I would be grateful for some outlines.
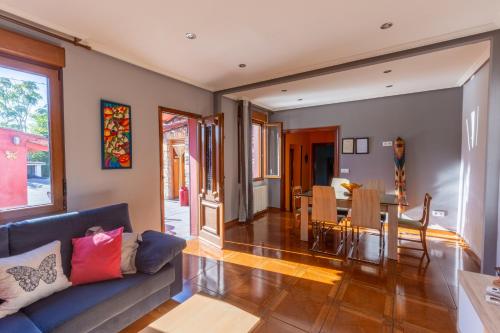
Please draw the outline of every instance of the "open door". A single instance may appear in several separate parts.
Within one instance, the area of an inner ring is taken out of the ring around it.
[[[199,212],[199,238],[216,246],[222,249],[224,241],[224,196],[223,141],[224,136],[223,125],[223,114],[216,114],[218,115],[206,117],[200,120],[198,128],[198,134],[201,159],[199,177],[200,177]]]

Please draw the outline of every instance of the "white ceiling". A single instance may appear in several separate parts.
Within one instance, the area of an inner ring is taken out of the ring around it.
[[[226,96],[235,99],[244,99],[273,111],[366,99],[456,87],[463,85],[490,56],[490,46],[488,41],[421,55],[403,59],[341,72],[241,92]],[[383,72],[389,69],[393,71],[387,74]],[[387,85],[394,85],[388,89]],[[284,88],[287,92],[281,92]]]
[[[295,0],[185,0],[181,1],[167,0],[93,0],[79,1],[57,0],[0,0],[0,8],[49,27],[83,38],[95,50],[155,71],[210,90],[218,90],[399,50],[500,28],[500,0],[424,0],[412,1],[390,0],[367,1],[317,0],[313,1]],[[378,26],[387,21],[395,23],[392,29],[381,31]],[[199,37],[195,40],[187,40],[184,36],[186,32],[195,32]],[[239,69],[238,63],[247,63],[247,68]]]

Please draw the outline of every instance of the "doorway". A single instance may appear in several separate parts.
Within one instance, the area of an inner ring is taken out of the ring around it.
[[[293,186],[301,185],[303,191],[310,190],[313,185],[330,185],[331,179],[338,176],[339,172],[339,151],[338,146],[339,142],[338,137],[340,130],[339,126],[331,126],[327,127],[302,129],[288,129],[285,133],[284,138],[285,166],[284,179],[281,185],[281,190],[283,209],[289,212],[292,207],[291,202],[292,198],[291,194],[291,190]]]
[[[312,146],[313,181],[313,185],[329,186],[334,175],[334,152],[335,148],[333,143],[313,143]]]
[[[160,145],[161,205],[161,230],[166,233],[187,239],[197,235],[197,199],[198,191],[197,162],[198,158],[197,137],[197,123],[200,116],[176,110],[160,107],[159,112]]]

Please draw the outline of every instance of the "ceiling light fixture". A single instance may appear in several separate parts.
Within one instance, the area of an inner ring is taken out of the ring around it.
[[[298,101],[302,101],[304,99],[300,98],[299,97]]]
[[[194,33],[189,32],[185,34],[185,37],[188,39],[193,40],[197,38],[196,34]]]
[[[391,22],[387,22],[383,23],[380,27],[380,29],[385,30],[390,29],[393,25],[393,23]]]
[[[392,72],[392,70],[390,69],[386,70],[382,73],[387,74]]]
[[[393,87],[392,83],[391,85],[387,85],[386,88],[392,88]]]
[[[238,65],[240,68],[245,68],[247,65],[243,63],[242,63]]]

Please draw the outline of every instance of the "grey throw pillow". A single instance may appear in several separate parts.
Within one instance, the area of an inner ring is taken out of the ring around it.
[[[133,274],[137,272],[135,263],[137,250],[139,246],[139,242],[141,238],[140,234],[136,233],[123,233],[122,236],[121,266],[122,274]]]

